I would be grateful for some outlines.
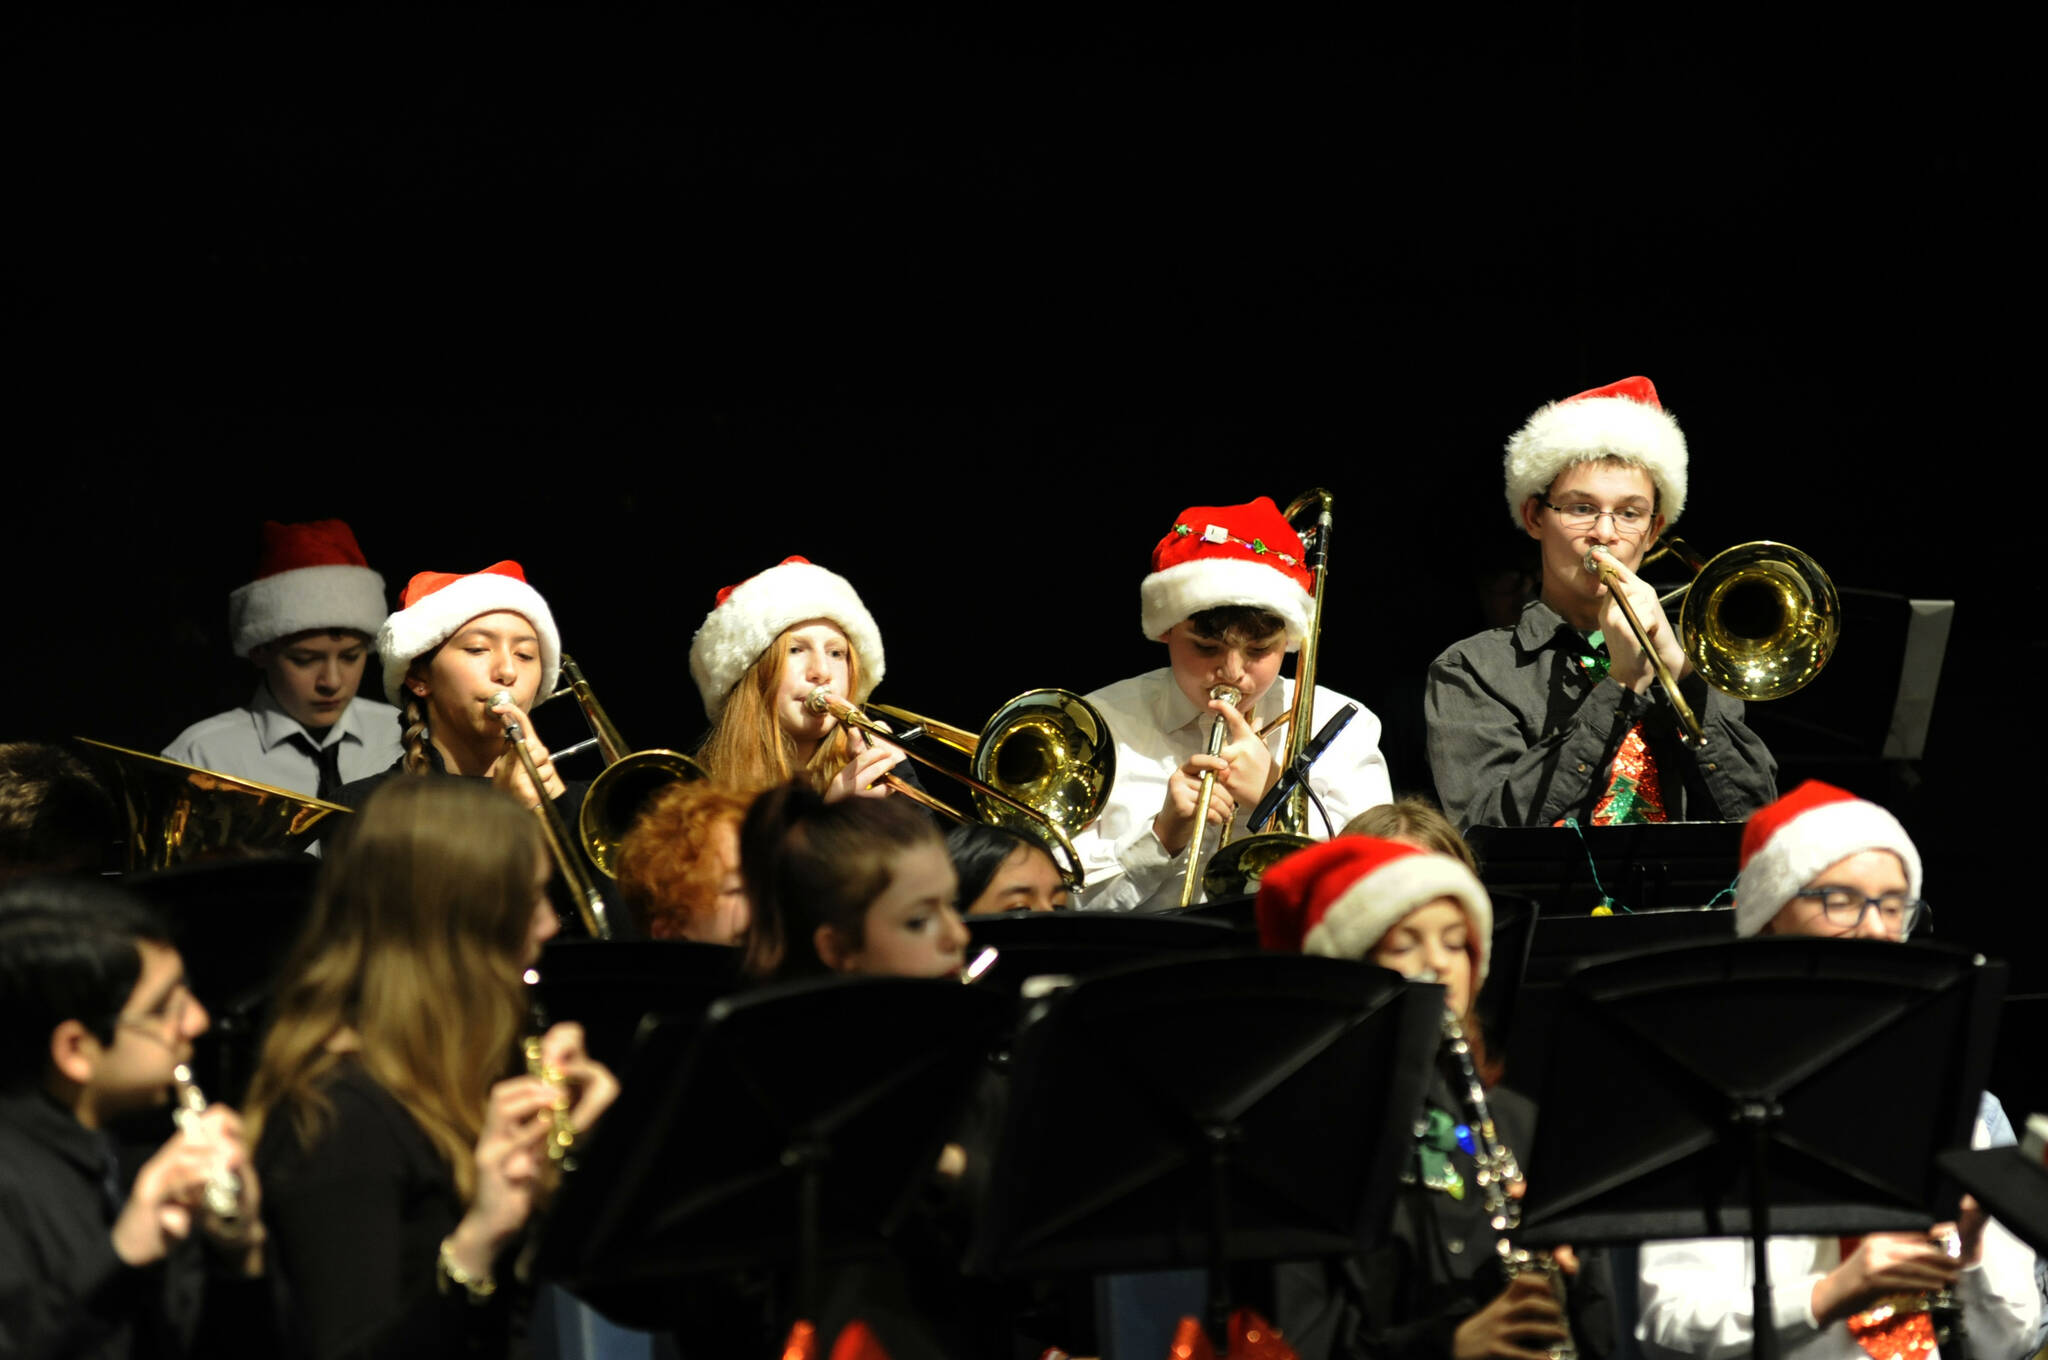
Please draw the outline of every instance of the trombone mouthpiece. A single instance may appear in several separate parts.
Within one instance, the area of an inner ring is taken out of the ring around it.
[[[506,690],[500,690],[492,694],[489,707],[496,708],[501,706],[510,707],[512,703],[512,696]]]
[[[1235,707],[1239,703],[1242,697],[1242,693],[1237,687],[1219,684],[1211,688],[1210,697],[1213,702],[1219,700]]]
[[[811,691],[806,697],[806,707],[813,712],[824,714],[831,712],[830,700],[832,696],[828,687],[820,686]]]

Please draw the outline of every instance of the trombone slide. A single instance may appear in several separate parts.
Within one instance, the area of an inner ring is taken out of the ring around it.
[[[1680,693],[1677,680],[1650,638],[1644,625],[1620,584],[1618,569],[1589,552],[1585,560],[1586,569],[1597,574],[1620,608],[1639,646],[1653,666],[1658,683],[1662,685],[1684,735],[1695,748],[1702,748],[1708,743],[1704,730],[1689,704]]]
[[[1180,901],[1180,907],[1191,906],[1200,876],[1201,852],[1206,832],[1206,823],[1213,795],[1216,777],[1214,771],[1205,771],[1201,780]],[[1227,727],[1223,716],[1218,714],[1212,725],[1206,751],[1212,757],[1218,755],[1227,737]],[[1229,685],[1217,685],[1210,689],[1211,702],[1220,701],[1233,705],[1240,701],[1241,691]],[[1229,832],[1227,824],[1222,835],[1227,841]]]

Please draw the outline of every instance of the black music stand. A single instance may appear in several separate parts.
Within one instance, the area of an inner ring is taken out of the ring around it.
[[[195,1068],[211,1097],[236,1104],[254,1070],[256,1044],[276,976],[304,929],[321,861],[307,854],[293,853],[242,858],[209,859],[128,877],[121,881],[165,916],[184,961],[190,988],[212,1015],[212,1028],[196,1043]]]
[[[686,941],[557,939],[548,943],[531,979],[532,993],[550,1022],[576,1021],[584,1027],[588,1051],[624,1079],[635,1059],[635,1041],[648,1016],[674,1016],[681,1024],[699,1020],[713,1002],[738,990],[740,949]]]
[[[1235,930],[1257,935],[1256,893],[1209,900],[1184,908],[1176,908],[1170,915],[1177,918],[1210,920],[1227,925]]]
[[[1649,951],[1587,967],[1572,978],[1553,1034],[1572,1061],[1550,1064],[1523,1215],[1522,1241],[1532,1245],[1718,1236],[1751,1237],[1756,1265],[1754,1318],[1771,1318],[1765,1241],[1772,1233],[1825,1234],[1924,1229],[1954,1206],[1953,1190],[1936,1170],[1935,1155],[1968,1144],[2004,984],[2004,967],[1949,947],[1865,940],[1788,937]],[[1871,1092],[1896,1087],[1900,1073],[1912,1074],[1913,1099],[1887,1116],[1882,1137],[1872,1137],[1864,1115]],[[1776,1355],[1774,1331],[1758,1326],[1754,1354]]]
[[[1256,941],[1220,922],[1181,915],[1143,915],[1128,913],[1064,911],[1011,913],[966,918],[972,941],[967,952],[970,959],[986,946],[998,948],[998,960],[977,984],[1017,992],[1026,977],[1049,974],[1078,976],[1091,975],[1132,964],[1198,952],[1236,951],[1256,946]]]
[[[1682,822],[1615,826],[1547,827],[1476,827],[1466,834],[1489,890],[1506,889],[1538,901],[1544,914],[1587,914],[1603,900],[1587,861],[1597,866],[1599,882],[1626,910],[1637,912],[1705,906],[1731,886],[1737,875],[1741,822]]]
[[[1085,980],[1040,1004],[1013,1046],[1011,1096],[986,1179],[989,1189],[967,1258],[970,1272],[1006,1278],[1052,1273],[1209,1267],[1208,1322],[1216,1333],[1229,1313],[1228,1263],[1351,1254],[1371,1245],[1384,1232],[1441,1031],[1442,988],[1406,983],[1392,972],[1350,961],[1263,954],[1189,959],[1139,966]],[[1075,1136],[1079,1119],[1107,1136]]]
[[[558,1281],[628,1325],[665,1329],[680,1324],[674,1281],[694,1273],[767,1265],[795,1264],[797,1316],[816,1317],[820,1262],[874,1253],[931,1175],[954,1115],[1011,1003],[984,988],[930,980],[834,978],[781,985],[713,1003],[702,1024],[659,1020],[645,1034],[633,1080],[600,1124],[549,1212],[532,1261],[537,1275]]]

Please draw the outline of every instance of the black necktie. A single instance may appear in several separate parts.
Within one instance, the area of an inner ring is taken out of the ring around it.
[[[341,744],[338,740],[323,746],[317,745],[311,737],[302,733],[295,736],[303,748],[312,755],[318,770],[318,783],[314,796],[324,801],[333,801],[342,784],[338,763]]]

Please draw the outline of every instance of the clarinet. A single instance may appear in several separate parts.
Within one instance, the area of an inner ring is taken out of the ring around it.
[[[180,1062],[172,1070],[176,1096],[173,1118],[180,1131],[193,1140],[204,1139],[202,1116],[209,1105],[204,1093],[193,1080],[190,1067]],[[241,1181],[227,1166],[217,1159],[207,1177],[203,1193],[203,1202],[208,1212],[221,1222],[230,1224],[240,1217]]]
[[[1509,1187],[1523,1177],[1513,1151],[1500,1142],[1480,1078],[1472,1059],[1470,1046],[1459,1019],[1447,1008],[1443,1012],[1443,1052],[1449,1056],[1455,1077],[1462,1083],[1464,1100],[1479,1147],[1474,1155],[1475,1175],[1493,1231],[1497,1234],[1497,1251],[1505,1276],[1511,1281],[1525,1274],[1541,1275],[1566,1321],[1567,1337],[1546,1347],[1549,1360],[1577,1360],[1576,1340],[1569,1335],[1569,1312],[1565,1278],[1552,1253],[1515,1247],[1506,1234],[1520,1226],[1520,1203],[1509,1194]],[[1435,975],[1427,969],[1415,980],[1435,982]]]
[[[1926,1305],[1936,1342],[1943,1360],[1971,1360],[1971,1349],[1962,1304],[1951,1288],[1943,1288],[1928,1292]],[[1958,1232],[1951,1230],[1934,1239],[1951,1260],[1960,1259],[1961,1241]]]

